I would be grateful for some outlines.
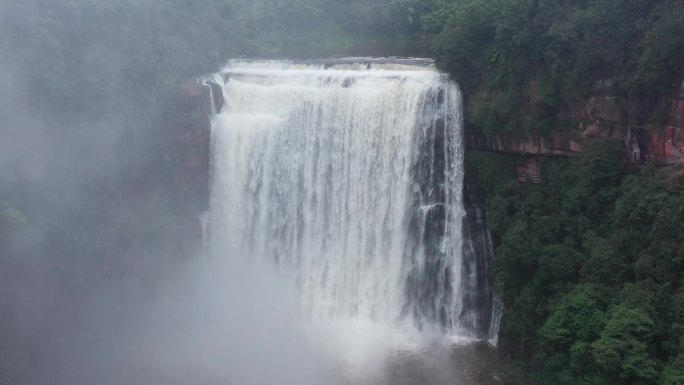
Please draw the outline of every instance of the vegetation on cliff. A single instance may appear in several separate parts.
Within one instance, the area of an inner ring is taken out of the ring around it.
[[[586,96],[611,95],[620,97],[625,124],[663,123],[672,95],[684,75],[684,4],[679,0],[630,0],[626,1],[596,0],[545,1],[541,0],[455,0],[443,2],[440,8],[424,18],[426,28],[437,33],[433,45],[442,65],[459,81],[469,98],[467,120],[489,134],[526,131],[548,133],[569,126],[568,111],[578,104],[582,106]]]
[[[505,305],[500,336],[504,353],[519,366],[519,377],[545,384],[684,384],[684,309],[681,299],[684,292],[684,211],[684,184],[677,169],[630,170],[623,167],[624,143],[598,140],[588,144],[581,155],[570,160],[543,160],[543,185],[520,185],[513,179],[517,156],[469,152],[466,170],[487,193],[487,215],[497,243],[493,278]],[[467,95],[467,122],[490,135],[510,133],[553,133],[577,126],[578,117],[568,113],[590,96],[618,96],[623,128],[661,129],[684,73],[684,4],[680,1],[517,1],[478,0],[447,3],[433,20],[439,32],[433,43],[443,65],[460,81]]]
[[[503,352],[520,366],[520,375],[545,384],[681,384],[684,374],[684,238],[684,185],[681,173],[673,175],[670,170],[649,169],[643,176],[625,169],[621,161],[622,143],[601,140],[593,142],[579,157],[567,160],[546,160],[545,183],[540,185],[519,184],[512,180],[513,173],[506,170],[511,160],[499,155],[474,152],[468,154],[468,171],[487,191],[487,210],[489,223],[498,241],[493,276],[505,305],[500,338]]]

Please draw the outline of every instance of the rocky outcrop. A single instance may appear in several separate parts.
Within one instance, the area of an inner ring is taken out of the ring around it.
[[[462,268],[465,275],[478,277],[474,280],[466,280],[464,290],[463,309],[478,309],[472,312],[475,316],[472,320],[472,327],[480,339],[492,341],[497,339],[499,324],[499,309],[497,305],[493,288],[490,283],[488,274],[491,270],[491,266],[494,256],[494,251],[491,233],[487,224],[483,201],[477,187],[473,182],[466,178],[463,187],[463,205],[466,213],[463,220],[462,232],[463,236],[463,259]]]
[[[542,182],[541,167],[542,163],[541,162],[540,157],[534,156],[526,156],[518,160],[516,164],[516,180],[521,183],[525,183],[538,184]]]
[[[666,165],[684,165],[684,81],[673,99],[666,125],[658,127],[631,126],[622,115],[617,98],[613,96],[597,96],[588,98],[577,106],[564,108],[563,118],[569,118],[578,123],[576,129],[565,132],[556,132],[550,135],[532,134],[507,134],[488,137],[474,127],[466,127],[465,142],[468,148],[489,151],[501,152],[521,155],[525,159],[518,164],[518,180],[537,181],[540,174],[539,162],[532,159],[539,157],[566,157],[582,151],[582,144],[591,138],[607,138],[624,142],[625,150],[624,163],[639,165],[649,164]]]
[[[470,126],[465,128],[465,142],[468,148],[475,149],[524,155],[546,156],[559,157],[568,156],[574,153],[581,151],[581,141],[579,136],[567,135],[541,136],[543,135],[519,135],[515,134],[499,135],[492,137],[488,137],[475,128]]]

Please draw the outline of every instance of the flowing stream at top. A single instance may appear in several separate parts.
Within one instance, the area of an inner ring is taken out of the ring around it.
[[[304,313],[310,318],[362,319],[390,326],[440,333],[467,338],[488,339],[494,335],[491,324],[492,301],[475,300],[483,274],[464,265],[462,107],[460,90],[446,75],[437,71],[429,60],[415,59],[386,60],[354,59],[297,63],[286,61],[231,61],[222,71],[205,80],[219,85],[225,102],[215,113],[212,123],[212,173],[209,221],[210,244],[246,258],[260,258],[273,263],[296,284]]]

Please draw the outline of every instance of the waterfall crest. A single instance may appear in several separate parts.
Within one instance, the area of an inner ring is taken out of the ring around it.
[[[224,69],[207,80],[221,86],[224,103],[212,119],[211,188],[209,221],[210,247],[225,250],[231,255],[270,261],[297,284],[303,312],[311,318],[361,318],[388,325],[414,328],[469,338],[488,339],[490,328],[479,323],[491,320],[491,314],[483,316],[479,306],[472,305],[473,291],[481,287],[482,274],[463,268],[463,159],[461,94],[457,86],[427,60],[352,59],[298,63],[286,61],[231,61]]]

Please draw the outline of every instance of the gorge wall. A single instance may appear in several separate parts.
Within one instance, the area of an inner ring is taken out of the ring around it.
[[[617,96],[594,96],[586,98],[583,103],[578,103],[564,108],[560,118],[576,122],[576,126],[569,130],[557,130],[548,134],[530,133],[510,133],[488,137],[479,129],[468,124],[465,128],[465,142],[468,149],[514,154],[521,157],[516,166],[518,180],[522,182],[541,183],[541,168],[540,157],[567,157],[582,151],[583,143],[590,138],[602,138],[622,141],[624,145],[624,160],[626,164],[639,165],[654,164],[660,166],[684,165],[684,82],[682,82],[677,93],[673,98],[664,124],[639,125],[631,123],[623,112],[622,101]]]

